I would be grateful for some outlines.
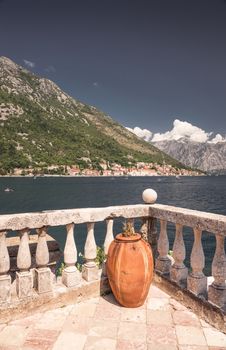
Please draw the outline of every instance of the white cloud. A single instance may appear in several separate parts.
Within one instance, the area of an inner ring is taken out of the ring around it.
[[[150,142],[154,142],[170,140],[183,141],[183,138],[193,142],[205,143],[206,142],[215,144],[221,142],[226,142],[226,138],[219,134],[214,137],[212,132],[207,132],[199,127],[195,126],[188,122],[175,119],[173,123],[173,128],[165,133],[155,133],[155,134],[150,131],[146,129],[142,129],[138,127],[133,128],[135,129],[127,128],[127,129],[146,141]]]
[[[208,140],[212,133],[208,133],[204,131],[204,130],[189,123],[185,121],[181,121],[177,119],[175,119],[173,125],[173,129],[164,133],[155,133],[152,139],[153,142],[159,141],[170,140],[178,140],[182,138],[186,138],[190,140],[191,141],[202,143],[208,141]]]
[[[96,87],[100,86],[99,85],[99,83],[97,82],[93,82],[93,86]]]
[[[25,64],[28,68],[34,68],[35,67],[35,63],[31,61],[24,59],[23,60]]]
[[[222,135],[218,134],[213,138],[214,139],[207,141],[210,143],[214,143],[215,144],[221,142],[226,142],[226,138],[223,138]]]
[[[135,129],[127,128],[127,129],[132,132],[139,137],[145,140],[146,141],[151,141],[152,135],[153,135],[152,132],[146,129],[142,129],[138,127],[133,128]]]

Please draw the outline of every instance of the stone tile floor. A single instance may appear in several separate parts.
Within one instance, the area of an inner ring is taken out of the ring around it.
[[[116,302],[112,294],[88,300],[84,302],[41,313],[36,313],[32,316],[11,322],[6,325],[0,325],[0,350],[22,349],[27,350],[62,350],[66,349],[85,350],[188,350],[221,350],[226,349],[226,335],[220,332],[205,322],[201,320],[192,312],[155,286],[151,286],[148,298],[144,306],[134,309],[123,308]]]

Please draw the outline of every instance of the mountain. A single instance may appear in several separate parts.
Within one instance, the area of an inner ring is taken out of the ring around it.
[[[220,142],[215,144],[211,143],[199,143],[185,139],[180,141],[172,140],[158,141],[153,143],[156,147],[182,162],[189,167],[200,169],[200,170],[211,173],[226,174],[226,142]]]
[[[129,129],[139,137],[147,140],[161,150],[165,152],[172,157],[178,160],[187,166],[211,173],[226,174],[226,137],[219,134],[215,135],[211,132],[209,133],[202,129],[187,122],[176,119],[174,122],[172,129],[164,133],[157,133],[155,134],[146,129],[141,129],[137,127],[133,129]]]
[[[6,57],[0,57],[0,172],[3,174],[15,168],[42,168],[53,165],[77,165],[81,168],[90,167],[100,169],[100,163],[112,164],[117,163],[127,167],[139,161],[146,162],[155,162],[160,164],[164,161],[176,167],[182,166],[179,162],[166,155],[155,147],[142,140],[107,115],[92,106],[84,104],[65,93],[54,83],[47,79],[39,77],[18,65]]]

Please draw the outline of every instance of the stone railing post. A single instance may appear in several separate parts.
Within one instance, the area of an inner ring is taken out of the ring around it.
[[[140,233],[142,237],[142,239],[146,241],[147,243],[148,241],[148,229],[149,223],[147,218],[142,218],[141,221],[142,219],[142,224],[140,229]]]
[[[152,217],[148,218],[142,218],[142,225],[140,229],[140,233],[143,239],[149,243],[152,249],[153,259],[154,257],[154,260],[157,255],[157,219]]]
[[[40,228],[42,229],[37,229],[38,237],[38,242],[36,252],[36,261],[37,267],[35,270],[35,287],[40,294],[43,293],[51,292],[52,290],[52,279],[51,272],[47,265],[49,262],[49,253],[47,244],[46,240],[47,228],[45,227]]]
[[[167,274],[170,272],[171,262],[171,261],[168,256],[169,248],[169,242],[167,232],[167,221],[165,220],[160,220],[160,232],[157,247],[159,255],[156,260],[155,268],[159,273],[163,274]]]
[[[180,285],[185,283],[187,278],[188,272],[188,270],[183,263],[186,255],[184,242],[183,237],[183,226],[179,224],[176,224],[176,231],[175,238],[173,246],[173,256],[174,262],[170,270],[170,279]]]
[[[66,226],[67,234],[67,235],[64,252],[64,261],[66,265],[66,266],[63,271],[62,276],[62,281],[67,287],[71,287],[76,285],[81,281],[81,277],[79,272],[75,265],[77,261],[77,251],[75,242],[74,237],[74,225],[73,223]]]
[[[10,262],[8,250],[6,243],[6,236],[7,232],[5,231],[1,231],[0,234],[0,303],[2,303],[10,301],[11,283],[11,277],[8,273],[8,272],[10,268]]]
[[[202,235],[202,231],[199,229],[194,229],[194,242],[190,259],[191,261],[192,272],[188,274],[187,283],[187,288],[193,293],[197,295],[201,295],[199,294],[205,295],[207,291],[207,278],[203,273],[203,269],[205,265],[205,258],[202,245],[201,239]]]
[[[142,236],[142,238],[148,242],[151,245],[154,262],[156,265],[157,259],[155,261],[155,259],[157,255],[157,219],[153,217],[149,217],[148,219],[144,218],[143,219],[143,223],[140,232]],[[146,204],[153,204],[156,202],[157,196],[157,192],[154,190],[150,188],[143,190],[142,197],[143,199]],[[169,268],[167,267],[167,263],[168,259],[166,257],[164,260],[162,255],[162,259],[161,261],[159,256],[158,263],[159,272],[163,269],[162,274],[165,270],[169,272]],[[164,239],[164,232],[162,235],[160,231],[161,239],[165,240],[167,246],[168,237],[166,232],[166,237]],[[159,244],[159,249],[161,250],[162,243]],[[168,255],[168,251],[167,249],[167,253]],[[165,253],[162,254],[164,255]],[[162,266],[164,265],[165,267]],[[165,230],[166,231],[166,227]]]
[[[225,284],[226,276],[226,259],[224,245],[224,240],[225,242],[224,236],[219,235],[215,235],[216,239],[216,248],[215,253],[212,264],[212,275],[214,278],[214,282],[209,286],[208,293],[208,300],[220,307],[222,307],[226,305],[226,282]]]
[[[95,262],[97,251],[96,252],[97,249],[94,234],[94,223],[88,223],[87,226],[87,236],[85,245],[84,249],[84,253],[85,263],[83,264],[82,271],[82,276],[86,281],[90,281],[97,280],[98,278],[98,268]]]
[[[113,220],[111,219],[107,220],[106,219],[107,229],[107,230],[104,243],[104,250],[105,258],[102,269],[103,276],[105,276],[107,275],[106,270],[106,264],[108,253],[109,247],[111,243],[114,239],[113,232]]]
[[[16,272],[16,287],[17,293],[19,298],[26,298],[32,295],[33,281],[33,276],[31,271],[29,271],[29,270],[31,266],[31,255],[29,245],[29,235],[30,231],[27,229],[25,229],[20,231],[20,243],[18,251],[17,260],[17,267],[19,268],[19,272]]]

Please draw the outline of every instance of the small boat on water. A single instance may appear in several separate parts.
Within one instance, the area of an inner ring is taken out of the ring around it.
[[[8,187],[4,189],[4,192],[12,192],[15,191],[11,188],[8,188]]]
[[[180,179],[180,176],[178,175],[176,175],[176,179]]]

